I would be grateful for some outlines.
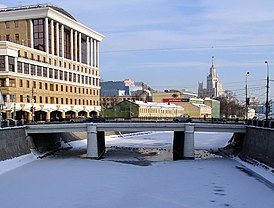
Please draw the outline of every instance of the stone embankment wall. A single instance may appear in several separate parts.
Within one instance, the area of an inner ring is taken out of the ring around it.
[[[8,159],[31,153],[31,149],[38,157],[40,153],[41,154],[48,152],[53,151],[59,148],[60,140],[67,142],[78,140],[87,139],[87,133],[85,132],[66,133],[58,134],[44,134],[30,135],[26,137],[25,127],[17,127],[15,128],[0,128],[0,161]],[[105,135],[111,135],[116,134],[116,132],[105,132]]]
[[[0,128],[0,161],[3,160],[9,159],[30,153],[30,148],[26,139],[26,134],[25,129],[24,127],[18,128]]]
[[[243,144],[243,148],[240,157],[245,160],[255,160],[271,167],[274,168],[274,129],[258,127],[248,127],[246,137]]]

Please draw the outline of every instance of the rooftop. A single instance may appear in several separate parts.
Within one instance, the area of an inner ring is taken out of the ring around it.
[[[62,8],[59,7],[54,5],[46,4],[39,4],[35,5],[29,5],[17,7],[9,7],[0,9],[0,12],[14,11],[30,9],[41,8],[51,8],[59,12],[76,21],[77,21],[73,16]]]

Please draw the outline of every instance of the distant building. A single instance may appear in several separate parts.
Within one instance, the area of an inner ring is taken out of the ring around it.
[[[193,117],[194,118],[211,118],[212,116],[212,110],[213,108],[214,115],[217,119],[218,112],[220,111],[220,105],[215,105],[215,101],[213,105],[212,103],[214,102],[209,103],[212,105],[206,105],[204,100],[196,97],[185,97],[185,96],[182,92],[173,90],[174,91],[158,92],[154,92],[152,95],[152,101],[155,102],[159,103],[163,102],[169,104],[175,104],[184,107],[184,113],[189,115]]]
[[[216,70],[214,67],[213,60],[214,57],[212,57],[212,65],[210,69],[210,73],[207,77],[207,87],[205,88],[203,88],[203,82],[199,83],[198,84],[198,96],[202,98],[208,97],[212,98],[214,97],[218,97],[222,95],[223,91],[221,82],[218,77]]]
[[[212,110],[211,114],[212,118],[220,118],[220,101],[208,98],[205,98],[204,100],[204,104],[211,107],[212,109]]]
[[[173,104],[162,103],[148,102],[138,101],[126,100],[116,104],[111,108],[105,110],[103,116],[107,118],[116,118],[137,119],[163,119],[161,118],[171,119],[175,117],[184,113],[184,108],[181,106]]]
[[[101,82],[101,99],[100,97],[102,110],[109,108],[122,101],[129,100],[135,100],[144,101],[148,102],[151,101],[151,94],[150,89],[147,85],[142,82],[136,82],[132,80],[128,79],[127,79],[123,81],[113,81]]]
[[[128,79],[127,79],[123,81],[111,81],[101,82],[101,96],[134,96],[138,90],[144,90],[144,84],[141,82],[136,82],[132,80]]]

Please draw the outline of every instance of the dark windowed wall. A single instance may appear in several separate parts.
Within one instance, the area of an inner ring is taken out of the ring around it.
[[[51,39],[51,25],[49,21],[48,28],[48,42],[49,52],[50,54],[52,50]]]
[[[9,69],[10,72],[15,72],[15,58],[13,57],[8,57]]]
[[[70,46],[71,41],[70,38],[71,40],[70,35],[70,30],[66,29],[64,29],[64,57],[68,59],[71,59],[71,44]]]
[[[0,71],[5,71],[5,56],[0,56]]]
[[[57,31],[58,33],[56,23],[54,21],[54,55],[57,55]]]
[[[86,43],[87,45],[86,39],[83,39],[82,37],[81,42],[81,59],[83,60],[80,60],[82,63],[87,64],[87,50]]]
[[[45,34],[44,19],[34,19],[33,22],[33,32],[34,44],[34,48],[43,51],[45,51]]]
[[[59,29],[58,33],[59,31],[59,56],[61,56],[61,58],[63,54],[62,53],[62,30],[60,25]]]

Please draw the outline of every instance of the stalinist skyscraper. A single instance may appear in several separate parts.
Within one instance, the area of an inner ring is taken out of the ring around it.
[[[214,56],[212,56],[212,65],[210,69],[210,73],[207,77],[207,87],[205,88],[203,88],[203,82],[199,83],[198,84],[198,96],[203,98],[206,97],[217,97],[221,96],[223,92],[222,87],[221,81],[219,79],[215,68],[214,67]]]

